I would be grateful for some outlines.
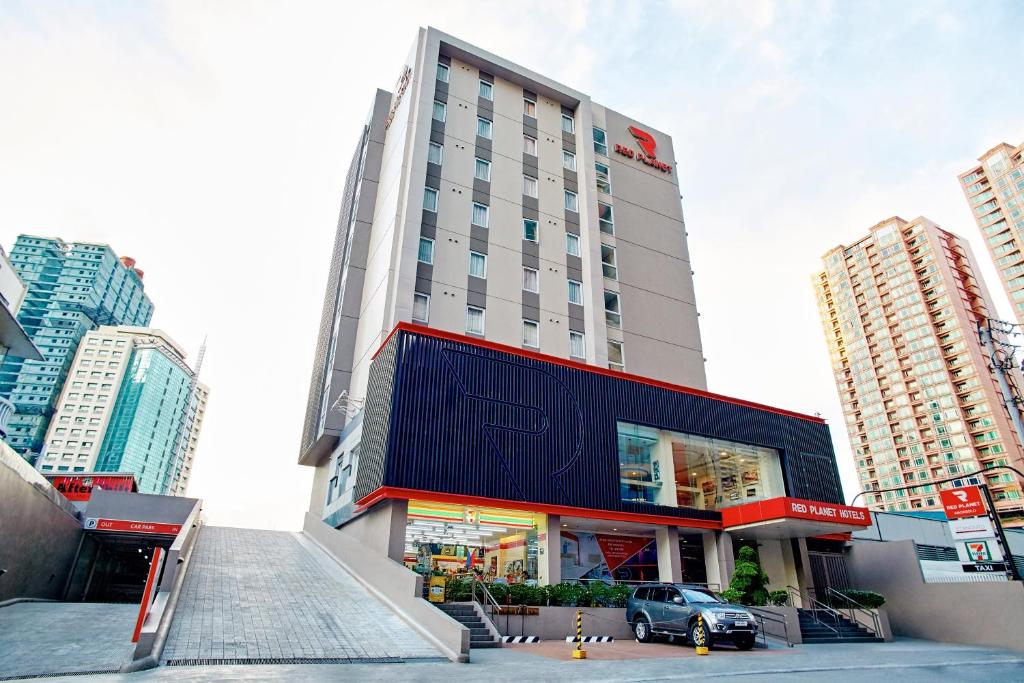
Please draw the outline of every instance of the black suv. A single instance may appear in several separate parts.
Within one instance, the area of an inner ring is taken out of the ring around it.
[[[753,647],[757,630],[755,617],[744,607],[727,603],[705,587],[683,584],[646,584],[636,588],[628,600],[626,616],[638,641],[649,642],[656,635],[683,635],[695,644],[698,614],[702,615],[707,636],[706,644],[710,647],[717,641],[730,640],[738,649],[747,650]]]

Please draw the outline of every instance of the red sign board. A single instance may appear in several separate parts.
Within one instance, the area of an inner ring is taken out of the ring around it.
[[[868,509],[818,501],[805,500],[787,497],[780,497],[762,501],[722,509],[723,527],[737,526],[778,519],[791,518],[834,523],[862,527],[871,525]]]
[[[88,501],[94,489],[113,491],[134,492],[138,489],[133,475],[110,475],[76,474],[62,475],[48,475],[47,478],[56,489],[70,501]]]
[[[940,498],[942,502],[948,519],[955,519],[982,516],[987,514],[982,494],[978,486],[963,487],[945,490],[940,490]]]
[[[99,518],[87,518],[85,526],[86,530],[153,534],[168,535],[177,535],[181,529],[182,524],[176,524],[107,519]]]
[[[615,570],[654,540],[650,538],[645,538],[596,534],[594,534],[610,572]]]
[[[635,150],[625,145],[619,144],[614,145],[615,152],[632,159],[636,159],[645,164],[666,173],[672,173],[672,166],[657,159],[656,152],[656,142],[652,134],[635,126],[629,126],[627,130],[635,139],[641,150]]]

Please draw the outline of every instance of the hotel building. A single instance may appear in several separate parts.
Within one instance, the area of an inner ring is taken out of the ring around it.
[[[497,577],[523,572],[540,582],[672,580],[727,585],[738,545],[756,543],[773,588],[835,583],[844,532],[868,525],[866,510],[845,507],[829,431],[820,418],[708,393],[673,141],[667,134],[598,103],[589,96],[434,29],[421,29],[393,90],[375,93],[346,181],[316,350],[299,463],[316,469],[306,528],[322,529],[420,572],[436,561],[447,567],[472,566]]]
[[[998,383],[979,340],[978,326],[995,311],[971,250],[962,239],[922,217],[909,221],[894,216],[872,227],[866,236],[848,246],[838,245],[823,256],[824,269],[813,278],[818,305],[860,481],[870,507],[892,511],[942,509],[937,489],[972,484],[988,484],[1004,525],[1024,526],[1024,505],[1020,479],[1008,471],[986,472],[987,467],[1010,464],[1024,470],[1021,443],[1011,423]],[[934,482],[959,475],[963,477],[941,485]],[[1019,383],[1019,372],[1009,370],[1010,380]],[[907,490],[883,491],[909,485]]]

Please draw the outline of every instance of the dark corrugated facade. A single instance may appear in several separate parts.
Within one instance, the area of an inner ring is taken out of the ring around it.
[[[719,512],[621,501],[616,423],[620,420],[681,432],[725,439],[777,449],[781,454],[787,496],[836,503],[844,503],[829,430],[824,423],[576,367],[557,361],[551,362],[451,335],[400,329],[390,338],[373,363],[368,391],[363,441],[355,497],[359,501],[385,486],[503,500],[707,520],[721,520]]]

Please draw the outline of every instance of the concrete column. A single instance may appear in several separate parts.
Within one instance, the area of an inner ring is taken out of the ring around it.
[[[538,581],[540,585],[550,585],[559,583],[561,579],[560,534],[561,524],[559,515],[548,515],[544,528],[538,528]]]
[[[717,535],[715,531],[702,533],[702,541],[703,543],[705,566],[708,584],[716,584],[721,589],[725,589],[726,585],[720,569],[717,546]]]
[[[408,511],[408,501],[404,499],[393,499],[390,503],[390,509],[389,532],[387,546],[387,553],[389,558],[400,564],[403,564]]]
[[[735,568],[735,560],[732,539],[731,535],[727,532],[722,531],[717,534],[717,546],[719,570],[722,581],[722,589],[725,590],[728,586]]]
[[[813,575],[811,571],[810,561],[805,538],[792,539],[792,549],[796,563],[796,574],[798,582],[797,586],[803,593],[807,593],[813,595],[814,587]]]
[[[682,563],[680,553],[678,528],[673,526],[659,526],[656,530],[656,544],[659,573],[659,581],[664,582],[678,583],[682,581]]]

